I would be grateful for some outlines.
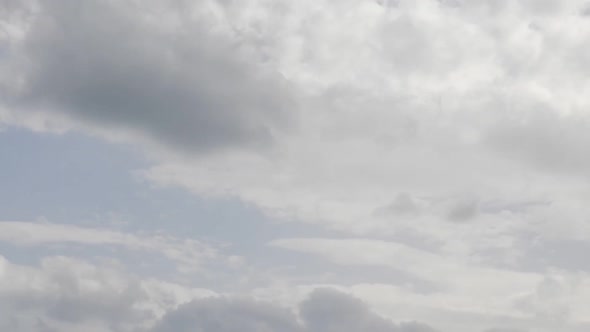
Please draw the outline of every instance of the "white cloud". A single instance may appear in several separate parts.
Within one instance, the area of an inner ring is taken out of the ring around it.
[[[475,265],[448,257],[415,249],[398,243],[363,239],[321,239],[284,239],[273,241],[271,245],[287,249],[318,255],[338,264],[347,265],[370,266],[383,266],[407,272],[417,278],[431,282],[438,286],[440,290],[426,296],[429,303],[435,303],[443,309],[487,313],[493,313],[510,315],[518,313],[513,310],[512,302],[514,297],[526,291],[532,291],[542,277],[536,274],[515,272]],[[411,288],[404,290],[401,286],[402,291],[414,292]],[[480,301],[485,297],[487,301]],[[485,283],[485,287],[480,286]]]
[[[21,246],[38,246],[75,244],[87,246],[95,246],[104,248],[113,247],[118,247],[140,252],[144,252],[163,256],[177,264],[177,269],[182,272],[191,272],[202,271],[205,266],[212,262],[221,263],[227,266],[237,266],[241,260],[238,256],[223,255],[217,248],[193,239],[180,239],[162,233],[158,234],[140,234],[128,233],[106,229],[82,227],[74,225],[59,224],[43,222],[30,222],[0,221],[0,242],[10,243]]]
[[[407,272],[420,279],[425,280],[437,285],[436,289],[428,292],[416,292],[412,285],[394,284],[359,284],[348,288],[349,291],[368,300],[382,311],[390,315],[396,314],[419,319],[438,317],[440,325],[447,326],[449,317],[453,316],[460,320],[476,315],[490,318],[490,324],[505,322],[512,320],[523,326],[550,329],[572,327],[576,324],[588,323],[586,310],[580,304],[589,301],[590,277],[587,273],[570,274],[566,271],[555,270],[542,273],[525,273],[490,267],[472,262],[458,260],[445,256],[411,248],[398,243],[364,239],[338,239],[304,238],[302,239],[280,239],[270,243],[274,246],[318,256],[336,264],[364,267],[369,266],[381,266]]]
[[[167,158],[144,173],[149,180],[164,186],[181,186],[203,196],[236,197],[257,206],[274,218],[309,223],[348,234],[392,238],[411,231],[430,243],[439,243],[441,252],[473,260],[493,259],[494,263],[518,265],[523,254],[516,244],[525,237],[589,238],[590,232],[582,221],[589,213],[583,207],[586,189],[579,178],[585,178],[583,150],[587,125],[585,82],[579,71],[563,60],[581,53],[583,36],[588,34],[582,2],[572,1],[562,5],[537,6],[525,1],[497,4],[486,1],[467,2],[413,1],[380,2],[325,2],[285,4],[269,9],[264,2],[245,6],[257,13],[241,14],[239,4],[230,5],[231,23],[268,42],[269,52],[283,75],[302,91],[297,130],[275,142],[277,149],[269,153],[234,152],[194,160]],[[417,215],[382,214],[403,193],[421,208]],[[499,203],[507,208],[494,211],[485,208]],[[552,217],[566,215],[558,224]],[[497,257],[483,257],[493,251]],[[270,12],[282,19],[269,18]]]

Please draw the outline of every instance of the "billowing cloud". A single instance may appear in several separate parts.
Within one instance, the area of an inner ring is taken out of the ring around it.
[[[19,332],[48,331],[112,331],[121,332],[147,328],[153,324],[167,311],[182,303],[199,297],[216,295],[211,291],[188,288],[152,279],[143,279],[129,273],[119,264],[93,264],[80,260],[59,256],[43,258],[39,267],[24,266],[12,263],[2,257],[0,261],[0,304],[3,314],[0,318],[0,327],[4,330]]]
[[[208,10],[205,1],[192,5],[179,2],[88,1],[84,2],[62,0],[48,3],[42,1],[32,4],[26,24],[14,28],[24,30],[4,56],[12,61],[10,69],[2,76],[4,106],[19,111],[41,111],[67,115],[86,124],[137,134],[173,148],[191,152],[236,146],[268,145],[276,131],[286,126],[293,104],[287,84],[278,72],[262,63],[263,51],[240,37],[239,33],[215,23],[223,13]]]
[[[343,293],[327,289],[318,290],[311,294],[309,298],[300,305],[300,314],[308,331],[313,332],[360,331],[391,332],[434,332],[435,330],[427,325],[414,322],[396,324],[371,312],[364,303]]]
[[[0,261],[0,304],[3,314],[0,318],[0,327],[13,332],[54,331],[67,332],[71,331],[158,332],[178,332],[193,331],[226,332],[248,331],[257,332],[317,332],[340,331],[358,332],[367,330],[385,332],[434,332],[428,325],[412,322],[398,324],[375,314],[360,300],[335,290],[321,289],[312,292],[307,299],[300,304],[298,310],[293,311],[270,302],[256,301],[249,297],[220,296],[209,290],[191,288],[154,279],[140,277],[129,273],[119,263],[94,264],[61,256],[44,258],[38,267],[25,266],[12,263],[2,257]]]
[[[363,331],[386,332],[434,332],[435,330],[427,325],[414,322],[398,324],[372,313],[363,302],[349,295],[330,289],[320,289],[311,293],[309,297],[299,305],[299,320],[296,313],[265,303],[246,300],[225,299],[221,298],[198,300],[182,306],[178,309],[167,314],[158,325],[154,328],[153,332],[187,332],[191,331],[234,332],[240,331],[265,332],[283,331],[288,332],[358,332]]]
[[[267,303],[260,303],[249,300],[227,299],[221,298],[191,302],[168,314],[158,323],[152,332],[185,332],[196,331],[229,332],[246,331],[259,332],[272,331],[301,332],[302,330],[292,312],[279,308]]]

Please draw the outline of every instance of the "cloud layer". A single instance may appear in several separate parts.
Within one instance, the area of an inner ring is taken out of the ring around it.
[[[215,277],[215,288],[235,291],[227,297],[203,300],[158,312],[156,332],[182,331],[196,326],[206,330],[232,331],[240,327],[256,331],[428,331],[427,326],[396,324],[371,312],[372,308],[395,319],[425,321],[449,331],[482,331],[493,326],[526,331],[580,331],[589,326],[590,266],[579,256],[590,248],[587,147],[590,143],[588,64],[590,28],[590,8],[585,0],[557,1],[328,0],[168,1],[58,0],[50,1],[0,1],[0,124],[48,132],[75,132],[127,143],[144,151],[150,165],[132,174],[158,188],[181,188],[198,200],[235,200],[261,213],[259,224],[238,215],[226,229],[200,215],[184,219],[220,234],[251,237],[231,248],[249,259],[222,255],[199,240],[52,224],[0,223],[0,240],[11,249],[66,245],[100,248],[124,248],[143,252]],[[369,308],[343,294],[321,291],[300,303],[297,290],[314,288],[324,282],[363,298]],[[105,313],[112,322],[94,328],[98,331],[131,328]],[[266,294],[270,304],[235,298],[235,294]],[[177,274],[171,279],[192,286],[203,280]],[[353,271],[360,279],[352,283],[337,270]],[[289,302],[298,310],[276,309],[280,302]],[[132,320],[139,313],[118,306]],[[222,278],[216,278],[227,267],[238,268]],[[59,284],[57,294],[67,293],[71,287]],[[103,312],[103,306],[92,304],[90,311]],[[49,311],[43,317],[67,319]],[[59,331],[75,328],[48,324]],[[44,264],[34,273],[46,274]]]
[[[127,272],[119,265],[92,264],[64,257],[45,258],[39,267],[32,268],[14,264],[2,258],[0,262],[0,306],[3,312],[0,322],[0,327],[14,332],[51,331],[109,331],[182,332],[195,331],[228,332],[246,331],[259,332],[281,331],[290,332],[369,331],[390,332],[434,332],[429,326],[416,323],[397,324],[376,315],[360,300],[335,290],[321,289],[312,292],[306,300],[301,303],[297,312],[278,307],[274,304],[243,297],[219,296],[212,292],[184,287],[154,279],[143,279]]]

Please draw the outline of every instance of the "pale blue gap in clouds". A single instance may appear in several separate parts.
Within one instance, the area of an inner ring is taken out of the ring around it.
[[[181,189],[156,187],[136,176],[134,172],[148,166],[148,162],[129,146],[114,145],[83,135],[72,133],[60,135],[42,134],[14,128],[8,128],[0,133],[0,221],[43,221],[87,227],[114,228],[129,232],[143,232],[162,231],[173,236],[230,244],[229,250],[238,254],[257,258],[270,263],[284,260],[286,253],[278,253],[279,257],[273,257],[276,253],[269,253],[266,243],[272,239],[293,234],[303,236],[310,234],[311,229],[297,223],[283,224],[270,221],[254,208],[236,200],[197,197]],[[1,253],[16,262],[33,261],[44,249],[34,248],[12,250],[8,246],[0,244]],[[80,248],[77,252],[82,255],[100,254],[109,248]]]

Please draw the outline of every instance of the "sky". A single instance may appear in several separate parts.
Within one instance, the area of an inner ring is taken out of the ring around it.
[[[89,0],[0,0],[0,330],[18,332],[487,332],[576,332],[590,329],[590,263],[585,257],[590,248],[590,111],[590,43],[590,2],[578,0]]]

